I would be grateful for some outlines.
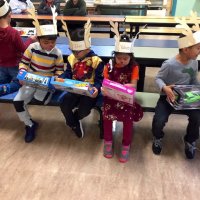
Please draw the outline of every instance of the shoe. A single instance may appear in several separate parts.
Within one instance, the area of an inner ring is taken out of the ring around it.
[[[196,147],[196,143],[194,142],[190,143],[184,140],[185,146],[185,154],[188,160],[189,159],[193,159],[195,155]]]
[[[73,127],[72,128],[72,129],[75,133],[77,136],[77,137],[82,138],[84,137],[84,133],[81,120],[79,120],[77,125]]]
[[[36,135],[36,133],[35,132],[38,127],[38,123],[32,120],[30,120],[34,123],[33,124],[30,128],[30,126],[26,126],[25,129],[26,129],[26,133],[24,139],[26,143],[30,143],[31,142],[35,139]]]
[[[112,158],[113,156],[113,146],[112,141],[104,141],[104,148],[103,153],[104,157],[108,158]]]
[[[157,139],[154,137],[153,139],[152,150],[154,154],[159,155],[161,153],[162,149],[162,138],[158,139]]]
[[[127,162],[129,158],[130,150],[130,145],[127,146],[123,145],[122,146],[121,152],[120,156],[119,161],[123,163]]]

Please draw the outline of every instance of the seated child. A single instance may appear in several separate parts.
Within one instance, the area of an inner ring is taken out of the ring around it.
[[[53,15],[54,19],[53,20],[54,24],[50,24],[44,25],[39,26],[39,22],[35,21],[36,30],[38,39],[38,42],[31,44],[26,50],[22,58],[19,68],[21,70],[26,70],[26,71],[45,76],[52,76],[62,74],[64,66],[62,55],[60,50],[55,47],[56,43],[57,33],[56,22],[55,15]],[[36,128],[38,127],[38,123],[33,120],[32,119],[27,109],[27,104],[34,98],[40,101],[44,101],[46,102],[50,100],[51,93],[45,90],[37,89],[31,86],[23,85],[14,99],[14,106],[21,121],[23,121],[25,125],[25,142],[31,142],[35,139],[36,133]],[[36,11],[32,10],[34,11],[30,11],[31,15],[34,16]],[[54,14],[55,10],[56,9],[52,9]]]
[[[36,40],[36,39],[35,35],[27,39],[25,43],[24,44],[20,36],[19,32],[10,26],[11,16],[11,9],[8,4],[7,1],[1,0],[0,1],[0,96],[3,95],[15,92],[16,91],[20,88],[20,85],[16,77],[18,73],[18,65],[22,55],[29,44]]]
[[[174,85],[192,85],[199,84],[197,79],[198,69],[198,64],[197,57],[200,53],[200,29],[199,24],[196,17],[196,21],[193,21],[194,25],[191,30],[184,20],[180,21],[185,34],[181,35],[178,39],[179,53],[175,56],[165,61],[162,65],[155,79],[161,93],[155,109],[155,114],[153,118],[152,127],[153,139],[152,150],[154,154],[159,155],[162,150],[162,142],[164,135],[163,129],[168,120],[169,116],[173,113],[174,109],[168,102],[167,99],[172,102],[176,101],[175,100],[175,96],[172,90]],[[191,110],[181,110],[182,113],[188,116],[188,123],[185,136],[184,135],[185,150],[185,154],[187,159],[193,159],[195,155],[195,141],[199,138],[200,116],[200,109],[193,109]]]
[[[67,125],[72,128],[72,129],[79,138],[83,138],[84,134],[82,127],[81,119],[89,115],[90,111],[94,106],[96,102],[98,94],[99,94],[102,83],[103,76],[102,76],[104,65],[103,61],[89,48],[91,47],[90,40],[90,31],[91,25],[89,21],[85,25],[85,32],[82,30],[77,30],[69,34],[66,24],[64,23],[63,29],[68,32],[67,33],[69,44],[72,54],[68,56],[66,70],[61,76],[63,78],[73,79],[76,80],[90,82],[93,86],[94,92],[92,97],[85,96],[83,95],[75,94],[68,92],[64,97],[63,101],[60,106],[62,112],[65,118]]]
[[[123,122],[123,135],[121,151],[119,158],[119,161],[124,163],[128,161],[129,157],[131,144],[132,140],[133,130],[133,121],[137,121],[141,120],[143,116],[143,112],[141,107],[135,102],[133,102],[133,105],[129,105],[120,101],[107,97],[105,89],[102,86],[103,102],[103,116],[104,138],[104,148],[103,153],[106,158],[113,158],[113,141],[112,124],[114,120]],[[112,28],[113,27],[112,31],[116,34],[115,37],[116,41],[115,46],[115,51],[113,52],[114,56],[112,63],[107,65],[104,70],[104,78],[117,82],[126,86],[137,88],[137,82],[139,78],[139,67],[135,60],[133,53],[133,42],[129,39],[128,35],[124,34],[120,36],[117,27],[117,23],[113,24],[111,21]]]
[[[34,5],[33,4],[30,0],[10,0],[9,4],[11,8],[12,12],[12,13],[16,14],[27,13],[27,9],[33,9]]]

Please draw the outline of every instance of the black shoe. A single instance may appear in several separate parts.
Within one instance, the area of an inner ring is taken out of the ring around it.
[[[72,127],[72,129],[75,133],[77,136],[77,137],[82,138],[84,137],[84,134],[81,121],[79,120],[78,124],[76,126]]]
[[[184,140],[185,148],[185,154],[187,159],[193,159],[195,156],[196,147],[196,143],[194,142],[190,143]]]
[[[30,128],[30,126],[26,126],[25,129],[26,129],[26,133],[24,139],[26,143],[30,143],[31,142],[35,139],[36,135],[36,133],[35,133],[38,126],[38,123],[32,120],[30,120],[34,123],[33,124]]]
[[[161,153],[162,149],[162,138],[158,139],[157,139],[154,137],[153,139],[152,150],[154,154],[159,155]]]

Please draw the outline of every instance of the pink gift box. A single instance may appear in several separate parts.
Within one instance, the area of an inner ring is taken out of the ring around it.
[[[132,87],[122,85],[122,84],[106,79],[104,79],[102,85],[106,93],[106,97],[107,96],[116,100],[133,105],[135,92],[136,92],[136,89]]]

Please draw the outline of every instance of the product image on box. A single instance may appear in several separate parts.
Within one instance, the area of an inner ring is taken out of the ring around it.
[[[77,81],[79,80],[65,79],[52,77],[51,82],[51,83],[56,89],[66,91],[73,93],[79,94],[87,96],[93,96],[91,95],[95,92],[94,91],[91,84],[87,82]]]
[[[132,87],[125,86],[116,82],[108,80],[109,79],[104,79],[103,82],[102,87],[103,87],[105,91],[107,96],[114,99],[128,104],[133,105],[135,92],[136,92],[136,89]]]
[[[28,72],[22,70],[20,71],[19,72],[17,76],[18,79],[24,82],[24,84],[29,85],[33,87],[46,90],[50,90],[54,88],[50,85],[51,77],[44,76],[38,75]]]
[[[15,29],[19,31],[21,37],[22,36],[31,36],[36,35],[36,29],[34,28],[30,28],[32,27],[28,28],[30,27],[14,27]]]
[[[169,102],[174,108],[174,109],[178,110],[195,109],[200,109],[200,86],[196,85],[176,85],[173,89],[173,91],[175,95],[175,102]]]

